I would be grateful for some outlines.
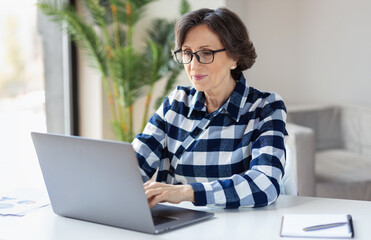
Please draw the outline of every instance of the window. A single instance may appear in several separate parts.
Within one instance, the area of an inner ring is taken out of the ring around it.
[[[42,48],[42,40],[37,29],[37,13],[36,0],[18,0],[16,1],[0,1],[0,8],[0,119],[0,190],[4,192],[13,190],[15,188],[43,188],[44,184],[31,138],[30,131],[46,132],[44,77],[43,57]]]

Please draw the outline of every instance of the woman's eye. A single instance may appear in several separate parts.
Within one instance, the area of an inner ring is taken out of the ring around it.
[[[183,55],[185,56],[189,56],[193,54],[189,51],[183,51]]]
[[[212,55],[212,52],[210,51],[203,51],[199,53],[201,55],[205,57]]]

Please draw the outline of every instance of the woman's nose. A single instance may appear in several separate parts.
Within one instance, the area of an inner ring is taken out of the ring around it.
[[[201,64],[198,60],[199,57],[197,55],[193,55],[193,57],[190,63],[189,63],[191,66],[191,68],[197,68]]]

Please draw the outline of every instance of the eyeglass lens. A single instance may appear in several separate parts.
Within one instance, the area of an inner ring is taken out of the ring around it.
[[[209,63],[213,62],[214,54],[212,51],[204,50],[203,50],[193,53],[189,51],[180,51],[176,53],[176,57],[178,62],[185,64],[190,63],[192,60],[194,54],[200,63]]]

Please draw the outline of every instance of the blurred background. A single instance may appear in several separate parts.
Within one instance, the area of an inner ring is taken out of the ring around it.
[[[31,131],[51,132],[78,135],[95,138],[115,139],[109,125],[110,116],[99,73],[80,50],[76,49],[66,35],[60,32],[60,28],[38,13],[35,0],[0,1],[0,161],[0,192],[15,186],[44,188],[30,136]],[[263,90],[278,92],[284,99],[288,107],[300,104],[327,103],[347,103],[371,107],[371,100],[368,96],[371,89],[371,16],[368,12],[371,8],[371,1],[365,0],[240,0],[189,0],[191,10],[203,7],[214,8],[225,6],[236,12],[246,24],[251,38],[255,45],[258,56],[256,63],[245,75],[250,86]],[[143,43],[146,28],[153,18],[162,17],[175,20],[178,15],[179,1],[169,0],[159,0],[150,4],[136,28],[135,43],[139,49]],[[136,115],[141,116],[145,99],[137,100],[134,110]],[[189,85],[187,77],[183,72],[179,77],[178,85]],[[81,0],[69,1],[81,10]],[[162,88],[164,83],[158,82],[156,89]],[[151,114],[155,111],[151,108]]]

